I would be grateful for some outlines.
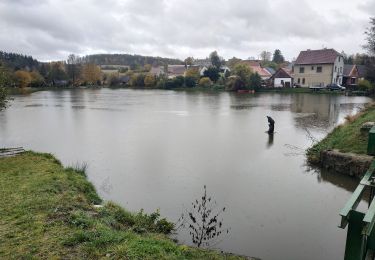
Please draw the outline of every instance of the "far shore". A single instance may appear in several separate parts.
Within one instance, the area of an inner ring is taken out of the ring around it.
[[[112,86],[104,85],[102,86],[76,86],[42,87],[36,87],[16,88],[8,87],[7,90],[9,95],[23,95],[41,91],[58,90],[63,90],[86,89],[100,88],[121,89],[148,90],[153,90],[157,89],[162,90],[184,91],[195,92],[230,92],[234,93],[236,92],[226,90],[224,85],[215,85],[208,87],[202,87],[198,86],[190,88],[186,87],[175,88],[171,89],[149,88],[140,88],[125,86]],[[262,88],[254,93],[296,93],[319,94],[343,95],[358,96],[363,96],[367,94],[362,92],[338,91],[323,90],[315,91],[308,88]],[[254,95],[249,93],[240,93],[243,94]]]

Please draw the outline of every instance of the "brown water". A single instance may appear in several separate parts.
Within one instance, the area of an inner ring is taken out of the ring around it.
[[[346,231],[337,228],[340,219],[338,214],[358,183],[353,179],[311,169],[306,165],[303,151],[311,145],[314,139],[320,139],[337,124],[343,122],[344,116],[355,112],[371,99],[363,97],[353,97],[305,94],[266,94],[256,95],[221,93],[188,93],[184,92],[98,89],[94,90],[74,90],[38,92],[27,96],[17,96],[8,109],[0,113],[0,146],[23,146],[27,149],[53,153],[67,166],[81,161],[89,163],[88,176],[105,199],[112,200],[133,211],[143,208],[147,213],[160,208],[161,214],[174,221],[190,207],[192,201],[203,193],[203,185],[207,185],[207,190],[226,211],[222,214],[224,225],[231,228],[230,233],[222,237],[215,247],[225,251],[268,259],[343,259]],[[267,129],[267,114],[275,119],[275,134],[273,140],[265,133]],[[190,244],[191,240],[186,231],[180,229],[178,237],[181,242]]]

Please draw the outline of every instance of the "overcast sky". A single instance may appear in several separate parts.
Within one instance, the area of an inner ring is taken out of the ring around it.
[[[173,57],[184,59],[188,56],[199,58],[206,57],[211,51],[217,50],[220,55],[226,58],[237,57],[245,59],[249,57],[257,58],[262,50],[272,51],[279,48],[288,60],[298,56],[299,50],[318,49],[324,47],[333,48],[340,52],[352,53],[363,52],[362,46],[365,40],[364,32],[369,23],[370,16],[375,14],[375,0],[197,0],[0,0],[0,50],[29,54],[40,60],[50,60],[65,59],[71,53],[81,55],[97,53],[124,53]]]

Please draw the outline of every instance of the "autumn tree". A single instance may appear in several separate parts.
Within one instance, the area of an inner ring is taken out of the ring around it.
[[[32,81],[32,78],[29,72],[27,72],[29,71],[19,70],[15,72],[16,84],[17,82],[18,87],[23,88],[28,87]]]
[[[92,63],[88,63],[84,65],[82,69],[82,77],[83,81],[90,85],[94,85],[100,83],[101,79],[102,79],[100,67]]]
[[[144,78],[144,86],[148,88],[154,87],[156,84],[156,80],[155,76],[151,74],[147,74]]]
[[[194,80],[198,80],[200,77],[200,72],[198,68],[192,67],[194,68],[188,68],[190,69],[186,70],[185,77],[190,77],[196,79]]]
[[[278,49],[277,48],[274,52],[272,61],[278,64],[286,62],[285,61],[284,56],[282,55],[280,50]]]
[[[252,73],[252,71],[250,67],[246,64],[242,63],[238,63],[234,68],[233,67],[232,74],[238,76],[240,81],[241,81],[241,85],[245,86],[249,84],[250,77]]]
[[[199,82],[199,86],[204,87],[208,87],[212,85],[213,83],[210,79],[209,77],[202,77]]]
[[[44,85],[45,84],[43,76],[37,71],[35,70],[30,73],[31,79],[31,81],[30,86],[33,87],[39,87]]]
[[[150,64],[145,64],[143,67],[143,71],[146,72],[150,72],[152,67]]]

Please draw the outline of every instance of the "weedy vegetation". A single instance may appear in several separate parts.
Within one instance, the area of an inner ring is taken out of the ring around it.
[[[178,245],[167,236],[174,228],[174,224],[161,217],[158,211],[149,214],[142,211],[135,213],[130,212],[111,202],[104,203],[97,194],[94,187],[85,177],[86,164],[82,164],[78,167],[72,167],[64,168],[56,158],[50,154],[42,154],[31,152],[26,152],[20,155],[0,159],[0,259],[97,259],[106,257],[112,259],[242,259],[239,257],[220,253],[215,251],[203,250],[182,245]]]

